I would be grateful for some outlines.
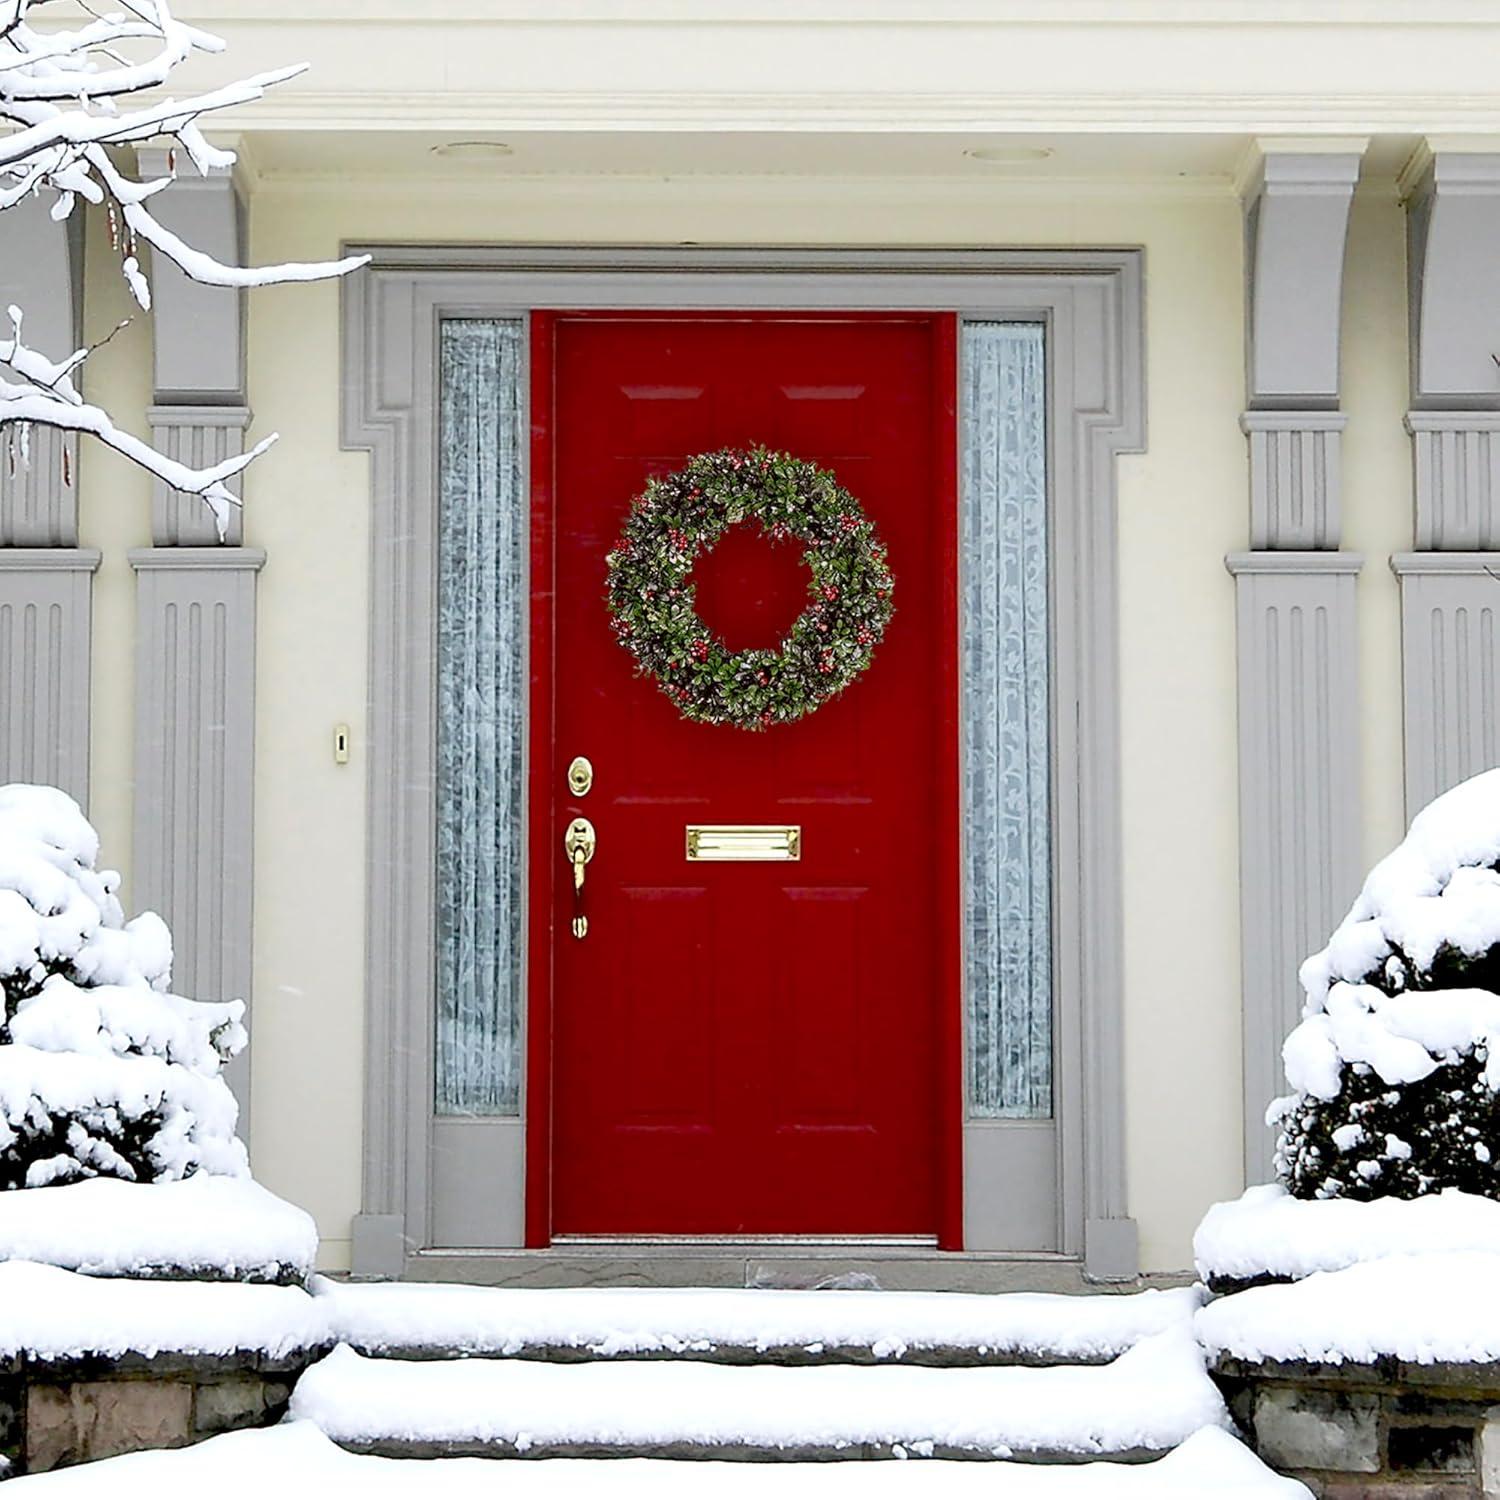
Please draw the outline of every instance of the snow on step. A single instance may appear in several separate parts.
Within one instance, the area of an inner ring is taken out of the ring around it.
[[[1500,1202],[1452,1190],[1408,1200],[1386,1198],[1363,1202],[1346,1199],[1302,1200],[1291,1197],[1282,1186],[1272,1185],[1249,1188],[1240,1199],[1212,1206],[1194,1236],[1194,1254],[1199,1276],[1211,1281],[1245,1281],[1264,1276],[1296,1278],[1401,1254],[1449,1250],[1492,1250],[1500,1245]]]
[[[1152,1335],[1188,1324],[1202,1297],[1198,1288],[1099,1296],[696,1289],[505,1289],[433,1284],[348,1284],[318,1278],[313,1286],[339,1339],[364,1353],[457,1353],[492,1356],[635,1357],[692,1354],[742,1362],[768,1356],[783,1362],[841,1361],[980,1362],[1107,1361]]]
[[[1318,1273],[1296,1283],[1255,1288],[1218,1300],[1198,1314],[1197,1332],[1210,1353],[1259,1363],[1265,1360],[1368,1363],[1387,1355],[1415,1364],[1500,1362],[1500,1253],[1463,1251],[1391,1257],[1333,1272]]]
[[[1227,1413],[1189,1330],[1180,1327],[1145,1340],[1107,1366],[981,1368],[738,1365],[677,1361],[554,1364],[509,1360],[408,1361],[366,1358],[343,1346],[303,1375],[292,1397],[291,1416],[311,1420],[337,1442],[384,1452],[479,1447],[534,1456],[640,1455],[833,1457],[966,1455],[992,1457],[1134,1455],[1167,1452],[1203,1426],[1228,1424]]]
[[[34,1261],[97,1276],[187,1275],[209,1278],[302,1281],[309,1272],[317,1249],[317,1232],[311,1216],[250,1180],[199,1174],[185,1180],[141,1184],[100,1177],[72,1184],[0,1193],[0,1261]]]
[[[762,1500],[773,1486],[778,1500],[955,1500],[1263,1500],[1311,1500],[1310,1492],[1298,1482],[1276,1476],[1234,1438],[1214,1427],[1198,1431],[1166,1458],[1136,1466],[1101,1462],[1061,1467],[1018,1464],[920,1463],[865,1465],[781,1464],[775,1470],[725,1463],[687,1464],[648,1460],[559,1460],[540,1466],[465,1457],[422,1462],[350,1454],[332,1445],[310,1423],[294,1422],[269,1429],[229,1434],[183,1449],[129,1455],[19,1481],[16,1500],[156,1500],[179,1495],[349,1495],[364,1500],[497,1500],[703,1500]]]
[[[50,1266],[14,1261],[0,1264],[0,1359],[26,1355],[48,1360],[135,1354],[151,1357],[166,1354],[227,1355],[250,1351],[274,1361],[331,1343],[321,1305],[299,1287],[244,1284],[90,1278]]]

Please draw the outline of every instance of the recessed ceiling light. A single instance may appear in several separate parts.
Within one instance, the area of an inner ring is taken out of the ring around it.
[[[995,146],[970,148],[964,151],[965,156],[984,163],[1013,165],[1039,162],[1050,158],[1054,153],[1053,148],[1041,146]]]
[[[431,148],[431,154],[447,158],[477,160],[510,157],[515,153],[511,146],[503,142],[486,140],[458,140],[440,144]]]

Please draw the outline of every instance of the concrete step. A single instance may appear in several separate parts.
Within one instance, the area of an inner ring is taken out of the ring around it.
[[[544,1290],[413,1283],[351,1284],[320,1278],[314,1286],[336,1339],[367,1355],[416,1359],[478,1356],[563,1361],[682,1358],[733,1364],[1048,1365],[1106,1363],[1150,1336],[1189,1324],[1201,1295],[1192,1289],[1097,1296],[651,1288]]]
[[[1108,1365],[1042,1368],[809,1367],[737,1366],[683,1359],[629,1364],[601,1362],[557,1364],[501,1359],[418,1361],[367,1358],[343,1346],[305,1374],[293,1395],[290,1416],[311,1421],[343,1448],[393,1457],[482,1456],[566,1458],[626,1457],[766,1461],[813,1461],[914,1457],[1079,1462],[1102,1457],[1133,1463],[1165,1455],[1202,1427],[1228,1425],[1226,1410],[1186,1329],[1153,1335]]]
[[[36,1486],[35,1500],[158,1500],[181,1496],[348,1496],[366,1500],[695,1500],[762,1500],[773,1486],[778,1500],[1055,1500],[1312,1500],[1304,1485],[1274,1475],[1228,1432],[1203,1428],[1162,1460],[1132,1465],[1100,1461],[1063,1467],[1008,1463],[779,1464],[771,1472],[753,1465],[676,1463],[650,1459],[558,1460],[541,1465],[478,1457],[413,1461],[347,1453],[333,1445],[307,1422],[296,1422],[214,1438],[190,1447],[97,1461],[23,1482]]]

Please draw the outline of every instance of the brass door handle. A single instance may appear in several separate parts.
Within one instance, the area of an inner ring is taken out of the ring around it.
[[[588,922],[584,909],[585,866],[594,856],[597,841],[594,827],[588,819],[580,817],[572,820],[564,835],[564,850],[572,865],[574,896],[574,913],[571,926],[573,936],[578,940],[587,936]]]

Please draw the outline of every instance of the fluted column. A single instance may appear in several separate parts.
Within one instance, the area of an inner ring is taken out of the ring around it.
[[[1406,797],[1409,816],[1460,780],[1500,763],[1496,729],[1500,603],[1500,374],[1494,359],[1500,347],[1500,268],[1494,249],[1500,230],[1500,152],[1467,150],[1457,143],[1429,142],[1415,155],[1402,183],[1408,206],[1411,407],[1406,424],[1413,440],[1414,550],[1391,557],[1402,591]]]
[[[205,502],[156,483],[152,506],[152,546],[129,554],[137,576],[137,652],[133,901],[162,912],[174,934],[174,983],[183,992],[202,999],[252,999],[255,582],[266,554],[242,545],[242,516],[237,508],[221,542]],[[242,293],[196,284],[159,255],[152,264],[155,402],[149,414],[153,440],[162,451],[196,468],[240,453],[250,418],[245,387]],[[241,199],[230,175],[198,177],[188,165],[171,190],[154,200],[161,221],[190,243],[226,262],[240,259],[243,239]],[[250,1079],[254,1053],[253,1015],[250,1048],[228,1070],[241,1110],[241,1134],[249,1139]],[[165,154],[142,152],[144,173],[166,173]]]
[[[11,425],[0,430],[0,783],[13,780],[43,782],[61,787],[86,807],[89,793],[91,583],[101,555],[78,544],[77,437],[52,428]],[[62,358],[81,344],[82,213],[60,223],[51,219],[52,194],[26,201],[0,215],[0,311],[14,304],[24,311],[26,340],[52,358]]]
[[[1364,142],[1261,141],[1242,181],[1246,223],[1247,409],[1241,419],[1250,458],[1250,550],[1226,558],[1237,593],[1244,1117],[1244,1165],[1248,1183],[1270,1178],[1273,1140],[1263,1121],[1266,1105],[1284,1088],[1279,1048],[1300,1014],[1297,968],[1341,916],[1357,884],[1360,859],[1357,661],[1355,589],[1361,558],[1341,550],[1339,363],[1341,290],[1348,215]]]

